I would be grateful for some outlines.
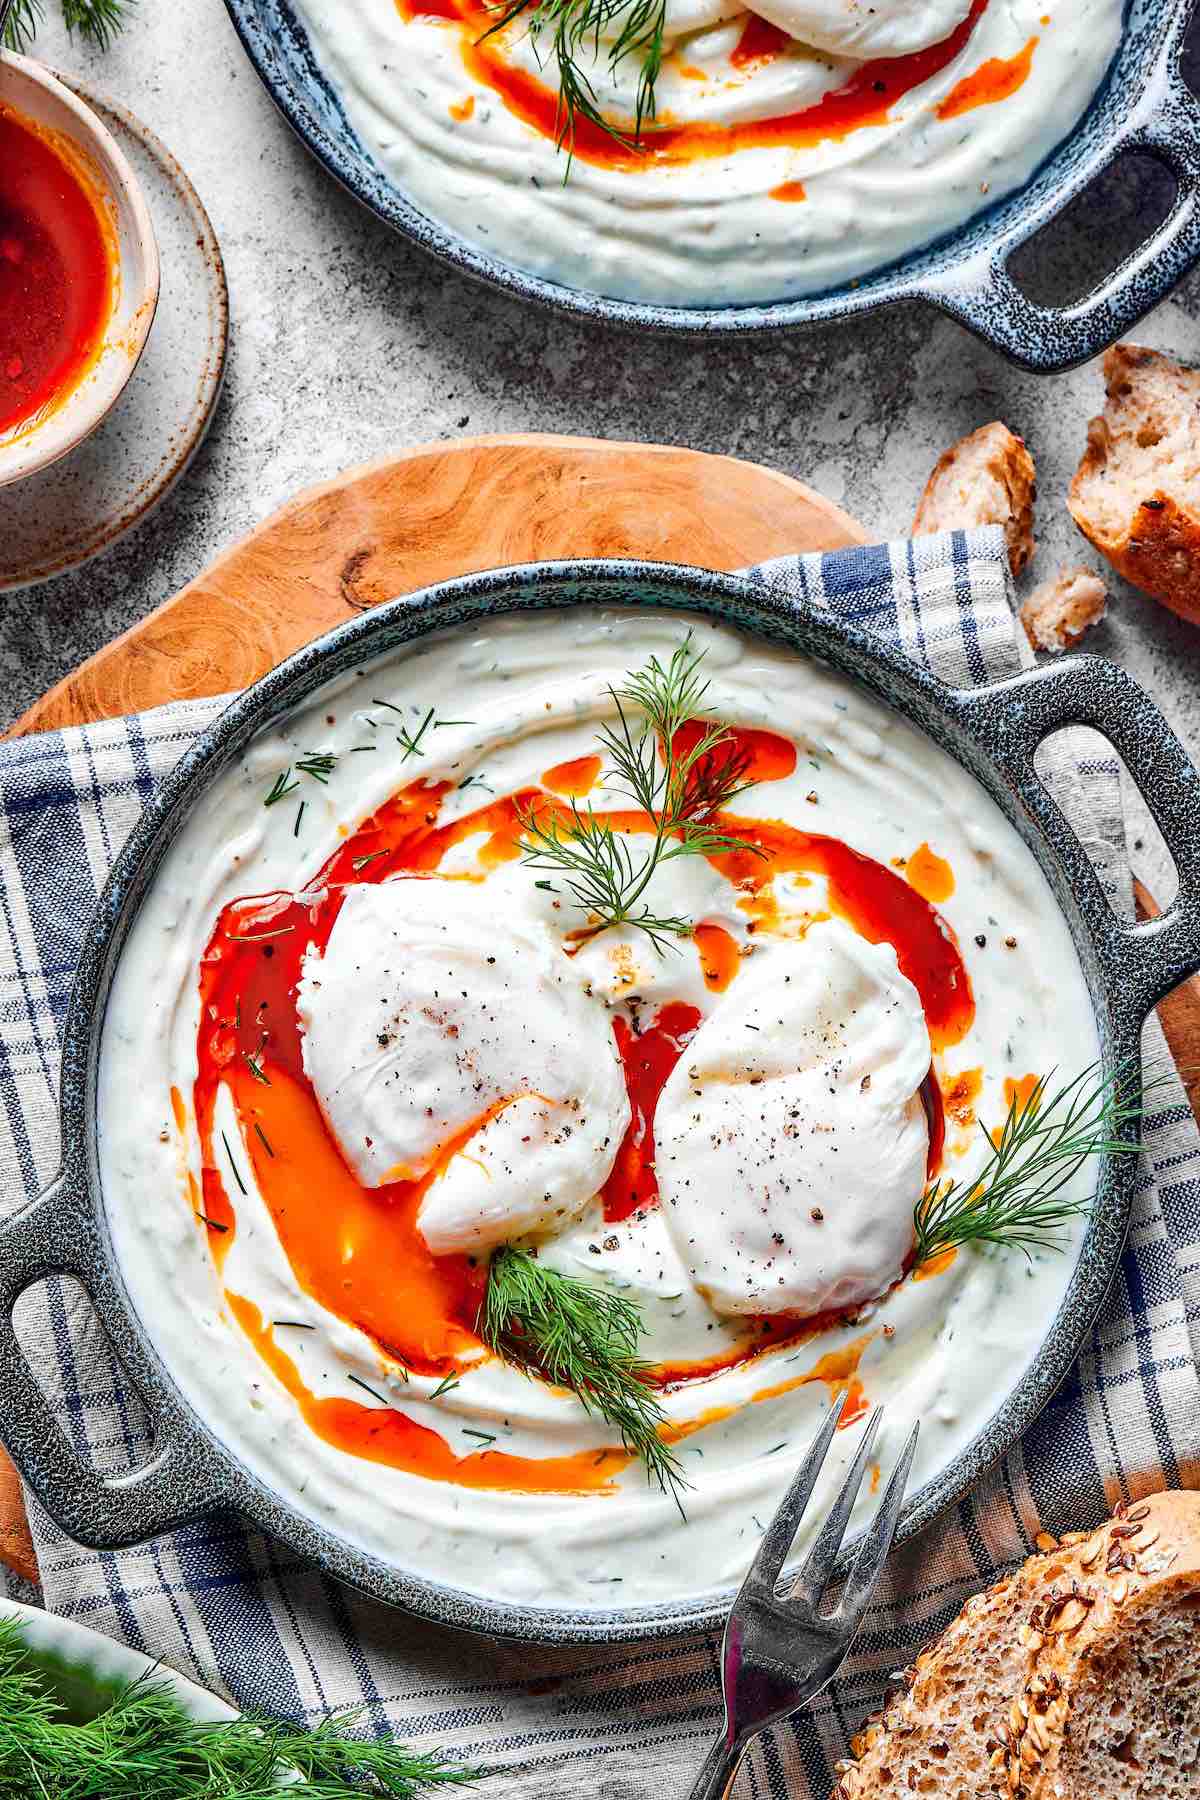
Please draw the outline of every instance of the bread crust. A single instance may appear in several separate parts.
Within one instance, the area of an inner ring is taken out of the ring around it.
[[[1086,448],[1070,487],[1067,505],[1080,531],[1127,581],[1186,619],[1200,624],[1200,485],[1176,455],[1154,470],[1160,432],[1166,426],[1186,444],[1200,445],[1200,372],[1141,345],[1122,343],[1107,351],[1103,364],[1106,386],[1105,412],[1089,422]],[[1190,502],[1183,489],[1195,488],[1195,505]]]
[[[1010,567],[1015,578],[1021,574],[1034,552],[1033,510],[1036,493],[1036,469],[1025,442],[1000,421],[992,421],[957,442],[941,455],[927,482],[914,518],[913,536],[999,524],[1005,531]]]
[[[905,1688],[853,1740],[854,1759],[840,1766],[832,1800],[894,1800],[910,1790],[956,1796],[996,1795],[1005,1800],[1094,1800],[1062,1775],[1062,1760],[1070,1740],[1072,1699],[1091,1661],[1138,1630],[1138,1617],[1178,1602],[1200,1600],[1200,1493],[1178,1490],[1131,1503],[1094,1532],[1039,1537],[1039,1551],[1014,1573],[968,1601],[957,1618],[901,1677]],[[985,1692],[977,1689],[982,1651],[1003,1631],[1002,1659],[992,1656]],[[937,1770],[937,1788],[902,1779],[902,1770]]]

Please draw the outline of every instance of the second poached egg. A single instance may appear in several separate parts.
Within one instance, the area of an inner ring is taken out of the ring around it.
[[[812,927],[804,938],[762,946],[697,1032],[662,1090],[656,1121],[657,1177],[667,1227],[694,1284],[718,1312],[728,1315],[794,1313],[807,1317],[879,1296],[899,1277],[913,1242],[913,1209],[927,1181],[928,1127],[920,1092],[932,1059],[920,994],[901,972],[891,944],[871,944],[836,919]]]

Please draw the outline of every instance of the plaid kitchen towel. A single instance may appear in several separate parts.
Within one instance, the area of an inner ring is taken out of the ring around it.
[[[420,1623],[361,1598],[235,1520],[207,1521],[121,1554],[92,1553],[68,1541],[30,1500],[46,1605],[117,1637],[236,1699],[311,1720],[328,1707],[362,1706],[372,1727],[497,1768],[485,1795],[557,1796],[568,1779],[586,1794],[624,1800],[686,1790],[719,1717],[717,1641],[694,1637],[630,1648],[541,1649],[500,1644]],[[742,1774],[741,1795],[824,1799],[850,1733],[879,1701],[888,1675],[1003,1566],[1028,1554],[1036,1531],[1093,1524],[1122,1499],[1166,1484],[1200,1485],[1200,1398],[1192,1336],[1200,1317],[1200,1141],[1178,1082],[1159,1088],[1146,1134],[1133,1228],[1113,1292],[1072,1376],[1032,1431],[987,1480],[892,1562],[843,1677],[809,1712],[760,1739]],[[59,1040],[84,924],[116,851],[155,785],[221,707],[215,700],[0,745],[0,1163],[3,1206],[14,1210],[54,1175],[58,1153],[55,1101]],[[954,685],[1006,677],[1032,660],[1012,616],[1003,541],[995,530],[787,559],[751,572],[755,580],[877,631]],[[110,1470],[135,1463],[147,1453],[147,1426],[78,1287],[54,1280],[21,1299],[25,1337],[74,1449]],[[1131,908],[1115,758],[1085,744],[1069,762],[1064,800],[1102,869],[1115,905]],[[1147,1035],[1152,1065],[1165,1056],[1156,1024]]]

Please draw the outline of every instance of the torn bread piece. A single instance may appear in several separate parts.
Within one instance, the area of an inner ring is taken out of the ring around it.
[[[1107,594],[1103,581],[1094,571],[1083,565],[1076,565],[1039,584],[1021,605],[1019,615],[1029,641],[1033,649],[1058,654],[1075,647],[1087,631],[1103,619],[1107,606]]]
[[[1200,623],[1200,369],[1187,367],[1154,350],[1124,342],[1107,351],[1103,364],[1107,394],[1104,413],[1089,422],[1087,447],[1070,488],[1068,505],[1079,529],[1125,579],[1185,618]]]
[[[939,1639],[902,1675],[903,1689],[853,1742],[856,1760],[841,1764],[831,1800],[892,1800],[915,1793],[945,1800],[1179,1800],[1200,1793],[1200,1492],[1168,1492],[1131,1503],[1094,1532],[1038,1536],[1039,1554],[968,1603]]]
[[[927,482],[913,522],[914,537],[941,531],[999,525],[1005,533],[1013,577],[1020,575],[1033,555],[1033,507],[1036,494],[1035,464],[1023,440],[997,420],[964,437],[941,456]]]

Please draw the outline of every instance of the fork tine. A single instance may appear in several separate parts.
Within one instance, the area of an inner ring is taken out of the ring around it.
[[[743,1584],[743,1592],[756,1588],[772,1592],[816,1483],[843,1410],[846,1395],[841,1395],[831,1405],[815,1438],[768,1526]]]
[[[857,1625],[889,1553],[904,1501],[907,1482],[916,1450],[920,1428],[918,1422],[914,1426],[886,1488],[877,1513],[853,1564],[834,1617]]]
[[[864,1472],[884,1415],[884,1409],[880,1407],[872,1412],[843,1485],[817,1538],[803,1564],[791,1592],[791,1598],[800,1598],[815,1607],[828,1581],[844,1537],[850,1516],[858,1496]]]

